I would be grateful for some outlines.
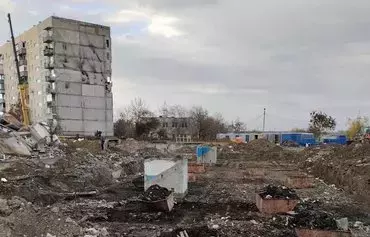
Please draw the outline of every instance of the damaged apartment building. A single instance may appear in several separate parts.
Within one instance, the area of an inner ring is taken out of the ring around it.
[[[193,131],[191,124],[191,119],[188,117],[174,117],[160,116],[156,118],[159,120],[160,125],[158,131],[163,131],[164,135],[169,139],[173,140],[177,142],[190,142],[192,141],[192,137]]]
[[[80,135],[85,136],[93,136],[97,130],[102,131],[105,136],[113,136],[113,104],[111,74],[111,40],[109,27],[52,16],[36,25],[16,38],[16,51],[19,62],[21,80],[26,80],[28,84],[28,99],[30,122],[53,121],[57,124],[58,134],[70,136]],[[0,101],[2,106],[0,110],[8,111],[19,103],[18,82],[12,44],[8,42],[0,47]]]

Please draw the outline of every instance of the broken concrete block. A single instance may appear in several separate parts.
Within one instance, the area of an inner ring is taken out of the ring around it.
[[[44,139],[50,135],[49,131],[43,126],[40,124],[39,123],[32,125],[30,128],[31,135],[38,141],[42,139]]]
[[[314,186],[314,182],[315,178],[312,176],[307,175],[303,174],[291,174],[290,176],[289,174],[286,180],[286,185],[291,188],[302,189],[307,188],[311,188]]]
[[[162,187],[164,187],[170,190],[174,190],[175,195],[180,198],[186,195],[188,187],[188,163],[187,159],[147,159],[144,164],[144,189],[147,190],[151,186],[156,184]]]
[[[337,220],[336,219],[336,223],[339,230],[348,231],[349,227],[348,218],[342,218]]]
[[[30,149],[25,143],[23,139],[16,137],[8,137],[10,138],[0,139],[0,144],[1,142],[1,141],[9,148],[8,151],[9,151],[8,154],[12,154],[24,156],[31,156]],[[6,152],[5,154],[7,154]]]
[[[204,146],[198,145],[196,151],[197,159],[197,163],[210,164],[215,164],[217,161],[217,147]]]
[[[262,198],[260,194],[256,193],[256,205],[260,212],[269,214],[282,213],[286,213],[292,211],[295,207],[298,204],[299,200],[291,199],[266,199]]]

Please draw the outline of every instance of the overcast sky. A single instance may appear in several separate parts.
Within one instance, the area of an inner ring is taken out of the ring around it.
[[[78,19],[111,26],[113,43],[113,68],[114,108],[116,114],[135,97],[142,97],[153,110],[157,110],[165,101],[169,104],[179,104],[189,107],[193,105],[201,105],[209,109],[211,113],[221,112],[228,121],[239,117],[251,129],[261,128],[263,108],[267,107],[267,129],[283,130],[295,127],[307,127],[310,110],[323,110],[337,119],[339,129],[345,128],[348,117],[354,117],[359,114],[368,116],[370,107],[370,0],[185,0],[0,0],[0,13],[5,16],[0,22],[0,41],[4,42],[10,37],[5,12],[12,12],[14,28],[17,34],[51,15]]]

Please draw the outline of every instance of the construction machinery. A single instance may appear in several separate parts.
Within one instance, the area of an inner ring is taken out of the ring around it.
[[[20,119],[22,122],[24,126],[28,126],[30,123],[29,111],[28,104],[28,80],[21,77],[20,69],[19,68],[19,64],[16,46],[15,41],[12,24],[11,17],[9,13],[8,14],[8,20],[10,28],[12,44],[15,62],[16,67],[16,71],[18,79],[18,85],[20,104],[21,114],[22,118]]]

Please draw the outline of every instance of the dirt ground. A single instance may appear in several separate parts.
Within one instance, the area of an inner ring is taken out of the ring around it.
[[[249,236],[284,237],[297,236],[291,223],[292,215],[266,215],[259,212],[255,203],[256,192],[267,184],[277,185],[286,184],[287,175],[307,173],[315,175],[313,188],[297,189],[297,193],[301,200],[296,209],[309,208],[314,211],[324,211],[338,218],[347,217],[352,235],[360,237],[370,236],[370,223],[369,186],[357,181],[369,174],[367,165],[369,152],[366,147],[308,149],[302,151],[285,149],[263,141],[246,144],[236,144],[218,145],[219,151],[217,165],[208,166],[205,173],[197,174],[195,182],[189,182],[188,193],[184,199],[178,201],[173,210],[169,213],[153,211],[137,199],[144,191],[135,187],[131,181],[142,174],[144,157],[171,157],[183,153],[188,153],[195,147],[161,146],[129,140],[107,151],[101,152],[97,141],[64,141],[66,142],[59,147],[52,147],[44,154],[36,154],[31,158],[25,158],[9,156],[0,161],[0,208],[0,236],[71,236],[99,237],[104,236],[130,236],[135,237],[146,236],[173,237],[185,229],[190,237],[225,236]],[[327,164],[340,168],[348,166],[350,174],[341,179],[338,171],[328,172]]]

